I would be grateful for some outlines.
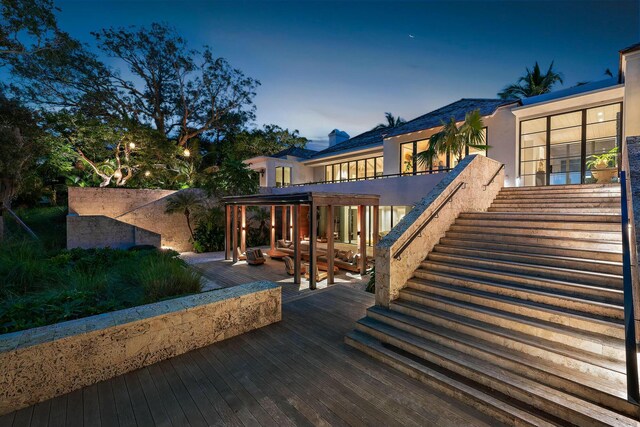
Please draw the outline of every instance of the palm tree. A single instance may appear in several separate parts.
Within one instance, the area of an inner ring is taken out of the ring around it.
[[[464,156],[467,148],[474,148],[480,150],[486,150],[491,147],[486,145],[483,120],[479,110],[475,110],[466,114],[463,122],[458,126],[455,118],[452,116],[448,122],[442,122],[442,130],[430,137],[428,149],[415,155],[417,160],[420,164],[431,165],[435,157],[439,154],[443,154],[452,153],[456,158],[457,162],[460,162]]]
[[[387,112],[386,111],[385,116],[387,123],[381,123],[374,127],[373,130],[388,129],[397,127],[407,122],[403,118],[399,117],[394,117],[393,113]]]
[[[191,220],[202,213],[204,209],[204,203],[202,197],[198,195],[195,191],[180,191],[168,197],[165,209],[165,214],[172,214],[181,213],[185,215],[187,224],[192,240],[195,240],[194,232],[191,224]]]
[[[548,93],[556,83],[563,83],[563,77],[561,73],[556,72],[553,68],[554,62],[552,61],[547,72],[543,74],[537,61],[536,60],[533,70],[526,68],[526,74],[518,79],[517,83],[506,86],[498,95],[502,99],[511,99],[515,98],[520,99]]]

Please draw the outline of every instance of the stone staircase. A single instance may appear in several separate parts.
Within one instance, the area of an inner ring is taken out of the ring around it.
[[[638,407],[626,401],[626,388],[621,249],[620,186],[594,185],[502,189],[487,212],[463,213],[417,269],[388,309],[380,306],[371,307],[345,340],[348,344],[509,424],[528,425],[636,425]]]

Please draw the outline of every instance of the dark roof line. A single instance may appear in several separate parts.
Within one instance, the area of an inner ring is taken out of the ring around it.
[[[283,158],[287,156],[292,156],[300,158],[307,159],[317,153],[317,151],[298,147],[290,147],[268,157],[279,158]]]

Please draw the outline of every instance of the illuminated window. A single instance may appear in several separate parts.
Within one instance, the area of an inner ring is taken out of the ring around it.
[[[291,167],[284,167],[280,166],[275,168],[276,187],[287,187],[291,185]]]
[[[372,179],[383,175],[383,156],[375,157],[347,162],[343,162],[325,166],[325,181],[330,182],[337,182],[351,180],[359,180]]]

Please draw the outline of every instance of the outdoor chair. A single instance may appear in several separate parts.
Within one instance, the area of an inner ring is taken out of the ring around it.
[[[251,250],[247,250],[246,255],[247,264],[252,265],[260,265],[265,263],[265,258],[261,250],[259,249],[249,249]]]
[[[316,266],[315,270],[316,276],[316,282],[320,282],[328,277],[328,273],[324,271],[320,271],[317,265]],[[309,269],[307,269],[307,273],[305,273],[305,278],[309,280],[310,278]]]

